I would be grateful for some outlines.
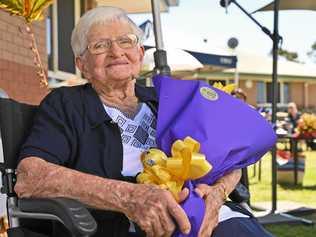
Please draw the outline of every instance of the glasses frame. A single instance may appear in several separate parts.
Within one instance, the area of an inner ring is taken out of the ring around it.
[[[136,34],[132,33],[128,33],[130,34],[124,34],[126,35],[119,36],[113,39],[107,38],[109,39],[104,39],[96,41],[90,42],[81,55],[82,56],[87,50],[93,55],[97,55],[106,53],[112,46],[114,42],[116,42],[118,46],[122,49],[130,49],[135,47],[139,42],[139,38]],[[126,36],[128,36],[131,35],[136,38],[134,45],[130,47],[121,47],[121,45],[117,43],[119,40]],[[92,47],[98,43],[103,41],[107,41],[110,42],[108,48],[105,48],[103,52],[96,53],[96,52],[91,51],[91,47]]]

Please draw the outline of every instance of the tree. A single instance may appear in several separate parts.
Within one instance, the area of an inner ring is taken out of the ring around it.
[[[295,62],[299,62],[298,57],[298,53],[296,52],[292,52],[288,50],[280,48],[278,53],[280,57],[281,56],[285,58],[289,61]]]
[[[316,61],[316,41],[312,44],[311,49],[307,54],[315,63]]]

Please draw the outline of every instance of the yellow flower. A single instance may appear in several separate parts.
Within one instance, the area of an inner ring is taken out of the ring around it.
[[[229,84],[225,86],[222,86],[224,85],[220,82],[215,82],[212,86],[229,94],[233,93],[232,92],[236,87],[236,85],[234,84]]]
[[[301,116],[301,118],[298,124],[298,131],[302,133],[303,132],[312,132],[316,130],[316,116],[315,114],[311,114],[305,113]]]

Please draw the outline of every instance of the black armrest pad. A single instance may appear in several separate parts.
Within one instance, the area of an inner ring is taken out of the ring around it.
[[[50,199],[38,198],[34,199],[22,198],[24,199],[19,199],[18,204],[20,210],[24,212],[52,214],[60,218],[65,226],[73,235],[78,236],[83,236],[92,235],[97,229],[97,224],[94,219],[86,208],[79,202],[75,200],[66,198],[54,198]]]
[[[23,228],[19,227],[14,227],[16,228],[9,228],[7,231],[8,236],[21,237],[47,237],[49,236],[33,232]]]
[[[250,195],[249,191],[243,184],[239,183],[238,183],[236,187],[233,191],[229,196],[229,197],[232,201],[237,203],[248,202],[250,198]]]

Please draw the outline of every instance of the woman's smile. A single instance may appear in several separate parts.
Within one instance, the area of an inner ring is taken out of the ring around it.
[[[130,63],[126,60],[118,59],[119,60],[115,60],[111,62],[106,65],[107,69],[109,67],[120,66],[124,66],[129,64]]]

